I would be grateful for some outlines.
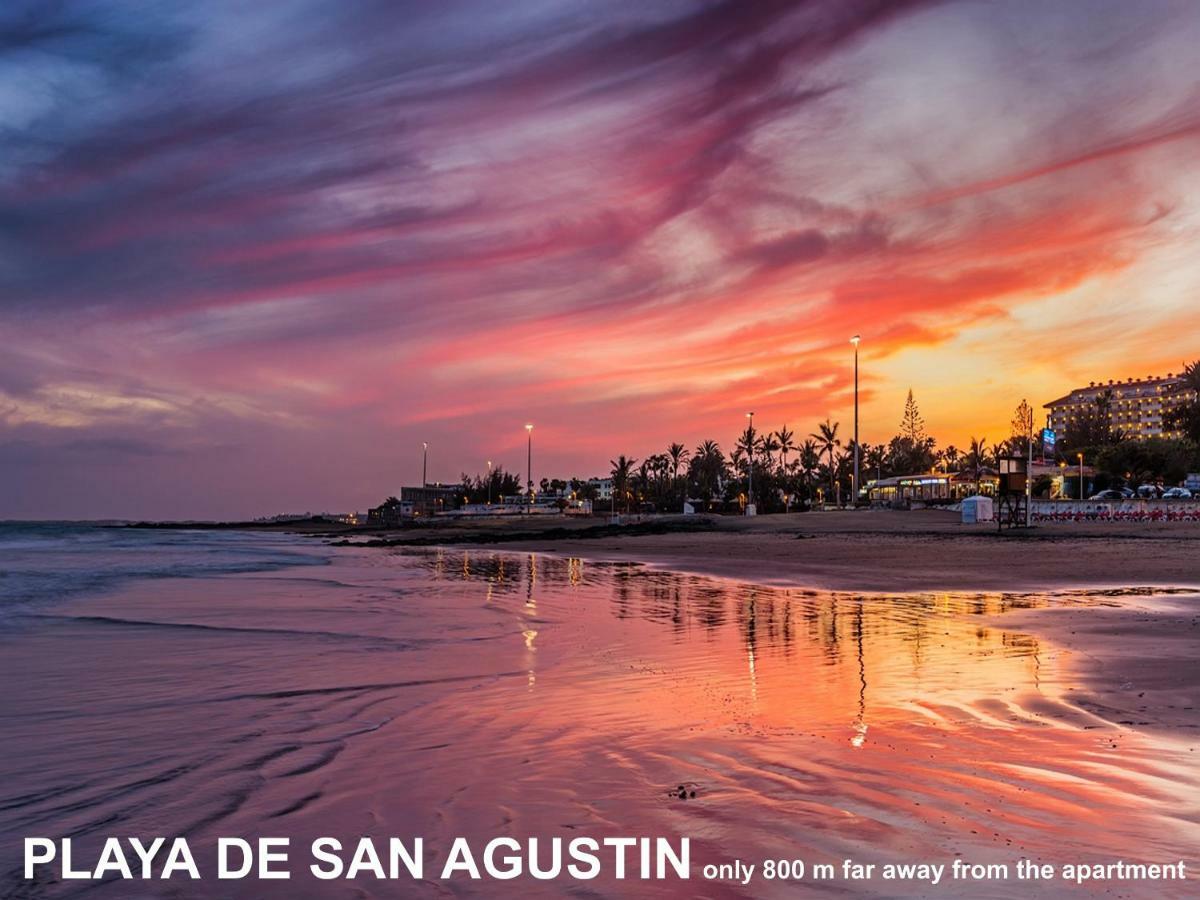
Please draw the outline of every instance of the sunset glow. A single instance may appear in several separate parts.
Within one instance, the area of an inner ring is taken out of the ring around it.
[[[1196,357],[1200,312],[1200,95],[1194,59],[1200,40],[1200,6],[1184,3],[826,3],[507,4],[174,4],[100,15],[69,5],[18,3],[0,12],[0,349],[0,517],[243,516],[294,510],[361,509],[419,478],[426,441],[430,481],[497,466],[525,474],[527,422],[534,422],[534,477],[607,474],[609,459],[712,438],[729,448],[751,409],[759,426],[807,433],[828,416],[849,430],[853,412],[853,335],[861,334],[861,438],[872,443],[894,435],[910,388],[940,444],[1007,436],[1014,405],[1026,397],[1041,420],[1042,404],[1089,380],[1165,374]]]

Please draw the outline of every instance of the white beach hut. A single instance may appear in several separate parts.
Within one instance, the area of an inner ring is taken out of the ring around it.
[[[993,507],[993,501],[990,497],[979,495],[974,495],[966,498],[962,501],[962,516],[961,520],[963,524],[973,524],[981,522],[989,522],[994,520]]]

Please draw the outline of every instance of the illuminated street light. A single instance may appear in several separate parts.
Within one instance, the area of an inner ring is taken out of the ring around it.
[[[859,496],[860,484],[860,458],[859,435],[859,386],[858,363],[858,349],[861,338],[857,333],[850,340],[854,348],[854,439],[853,504],[856,505]]]
[[[423,441],[423,454],[422,477],[422,489],[427,485],[427,457],[428,443]]]
[[[746,416],[749,421],[749,426],[747,432],[747,441],[749,458],[748,473],[748,480],[747,503],[745,514],[749,515],[754,503],[752,478],[753,472],[753,420],[754,412],[746,412]]]
[[[488,479],[488,498],[487,503],[490,508],[492,501],[492,461],[487,459]]]
[[[532,469],[532,436],[533,424],[526,424],[525,427],[527,431],[528,438],[527,459],[528,484],[527,503],[528,512],[532,514],[533,485],[534,485]]]
[[[1079,463],[1080,485],[1080,501],[1084,500],[1084,456],[1082,452],[1078,452],[1077,456]]]

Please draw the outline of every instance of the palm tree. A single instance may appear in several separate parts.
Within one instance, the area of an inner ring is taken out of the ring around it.
[[[739,442],[732,451],[729,458],[733,470],[732,477],[736,479],[741,477],[740,473],[743,469],[744,463],[747,458],[746,454]]]
[[[966,457],[966,468],[973,473],[975,484],[975,493],[979,494],[982,471],[987,465],[989,460],[989,453],[985,438],[976,438],[972,436],[970,440],[970,448]]]
[[[681,466],[688,461],[689,453],[682,443],[672,442],[667,451],[667,455],[670,460],[672,469],[672,484],[673,488],[678,488],[679,482],[679,471]],[[687,491],[683,492],[684,501],[686,503]]]
[[[884,445],[880,444],[870,445],[865,451],[864,458],[868,468],[876,468],[876,481],[881,480],[882,476],[882,467],[886,464],[887,449]]]
[[[941,453],[942,460],[948,471],[957,471],[957,467],[962,454],[956,446],[952,445],[948,445]]]
[[[806,439],[800,448],[799,463],[802,479],[809,497],[813,494],[811,488],[813,478],[820,464],[819,454],[820,452],[815,441]]]
[[[852,483],[853,454],[848,450],[836,456],[834,464],[834,474],[836,486],[836,492],[835,496],[840,506],[841,499],[841,487],[844,482],[848,486]]]
[[[777,443],[781,459],[781,466],[785,471],[787,468],[787,458],[789,453],[793,452],[796,448],[794,440],[794,433],[787,429],[786,423],[780,430],[775,433],[774,437]]]
[[[653,454],[645,464],[649,471],[653,485],[654,498],[656,502],[661,502],[666,494],[666,486],[672,470],[670,457],[666,454]]]
[[[752,470],[755,454],[761,452],[761,440],[752,425],[748,425],[735,444],[735,448],[731,456],[734,465],[735,473],[741,469],[742,459],[746,460],[745,470],[752,479]]]
[[[816,441],[819,448],[819,452],[827,454],[829,461],[828,465],[830,476],[831,494],[836,491],[834,480],[835,476],[833,456],[835,448],[839,447],[841,443],[837,436],[839,423],[833,423],[827,418],[825,422],[820,423],[818,431],[809,435]]]
[[[1177,389],[1176,400],[1169,410],[1164,408],[1163,422],[1172,429],[1180,432],[1194,442],[1200,442],[1200,360],[1185,365],[1181,376],[1183,380]],[[1191,392],[1191,399],[1186,401],[1187,392]]]
[[[657,498],[661,491],[661,487],[669,468],[669,459],[663,454],[652,454],[642,462],[637,471],[634,486],[637,493],[639,502],[650,496]]]
[[[768,432],[760,440],[759,447],[762,452],[764,460],[764,467],[769,470],[772,465],[773,454],[779,451],[780,446],[775,434]]]
[[[688,460],[690,454],[681,443],[671,443],[667,451],[667,454],[671,461],[674,479],[678,480],[680,466]]]
[[[616,498],[619,493],[625,500],[626,511],[628,514],[628,490],[633,467],[636,463],[636,459],[628,458],[622,454],[615,460],[609,460],[612,470],[614,509]]]
[[[758,432],[749,424],[738,438],[735,444],[735,451],[740,450],[743,456],[748,456],[752,457],[759,449],[761,442],[758,437]]]
[[[710,439],[697,446],[692,456],[690,469],[694,476],[700,496],[710,502],[715,492],[720,491],[726,471],[726,460],[718,444]]]

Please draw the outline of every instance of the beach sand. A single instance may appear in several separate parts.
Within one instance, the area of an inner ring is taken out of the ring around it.
[[[1189,733],[1200,730],[1200,584],[1200,523],[1050,523],[1027,531],[1000,533],[994,524],[962,525],[959,513],[934,510],[911,511],[868,510],[714,519],[715,530],[579,540],[532,540],[503,545],[507,548],[575,555],[598,561],[637,561],[653,567],[779,586],[801,586],[848,592],[1052,592],[1110,596],[1113,606],[1100,609],[1068,605],[1020,615],[1020,625],[1075,653],[1088,682],[1076,699],[1116,721]],[[1183,596],[1138,597],[1137,587],[1182,590]]]
[[[1027,531],[1000,533],[994,524],[962,525],[954,512],[868,510],[765,516],[755,518],[711,517],[712,530],[583,539],[531,539],[511,544],[512,548],[584,555],[591,559],[635,560],[666,568],[766,583],[861,591],[1036,590],[1099,586],[1160,585],[1200,588],[1200,523],[1051,523]],[[454,543],[451,531],[445,542]]]
[[[994,560],[1027,546],[931,519],[885,538],[864,527],[893,519],[864,517],[832,531],[836,519],[814,515],[716,524],[727,531],[464,547],[331,547],[307,538],[170,535],[172,545],[197,540],[200,559],[236,561],[209,574],[129,580],[28,611],[0,641],[6,750],[0,770],[0,873],[12,896],[72,897],[79,887],[50,878],[21,886],[9,853],[23,833],[73,834],[84,857],[104,834],[183,834],[209,852],[216,835],[288,835],[302,867],[308,842],[320,835],[424,836],[433,872],[420,883],[362,881],[315,891],[314,883],[204,882],[186,886],[188,896],[562,896],[569,888],[595,896],[793,897],[810,892],[787,883],[621,882],[606,876],[592,883],[438,881],[435,870],[456,835],[480,845],[492,836],[688,835],[695,865],[797,858],[811,862],[1088,861],[1194,862],[1200,835],[1194,593],[1050,585],[1031,591],[940,588],[908,567],[977,543]],[[858,896],[1057,896],[1057,888],[1009,881],[981,884],[838,882],[809,889]],[[930,585],[907,593],[858,587],[851,559],[855,539],[877,545],[894,570],[859,564],[862,584]],[[1104,885],[1127,896],[1188,896],[1186,885]],[[268,538],[272,569],[241,571]],[[1176,537],[1122,538],[1154,546],[1168,559]],[[178,896],[177,884],[138,885],[145,896]],[[121,884],[108,882],[93,893],[124,897]]]

